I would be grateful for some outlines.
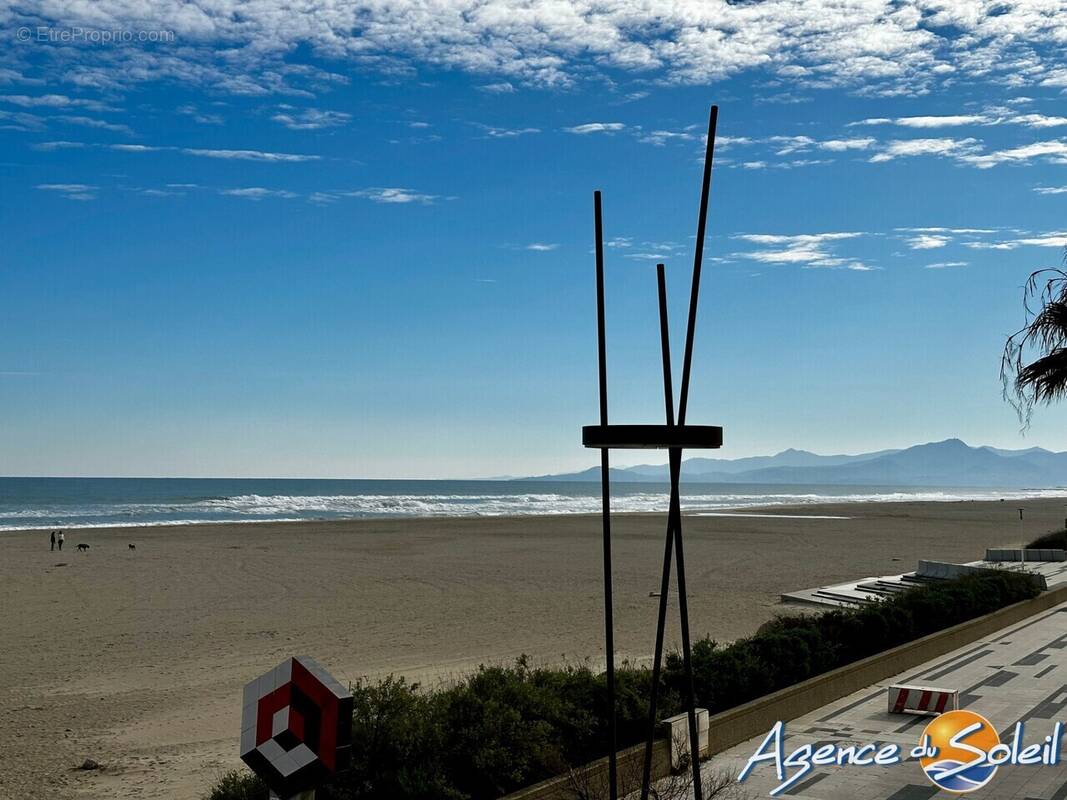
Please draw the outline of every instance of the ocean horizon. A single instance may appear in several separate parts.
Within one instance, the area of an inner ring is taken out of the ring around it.
[[[47,529],[300,521],[401,517],[509,516],[600,513],[600,482],[481,480],[270,479],[256,478],[84,478],[4,477],[0,479],[0,531]],[[991,488],[685,483],[681,499],[683,511],[694,513],[752,508],[850,502],[945,502],[1067,497],[1067,489]],[[666,483],[617,483],[612,486],[612,512],[666,512],[668,500]]]

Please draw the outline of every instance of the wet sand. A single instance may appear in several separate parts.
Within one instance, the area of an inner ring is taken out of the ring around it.
[[[236,764],[242,683],[293,653],[317,657],[342,681],[394,672],[432,683],[485,662],[507,661],[524,653],[541,662],[602,657],[602,587],[599,517],[567,517],[371,520],[68,531],[65,552],[49,552],[47,532],[0,533],[0,797],[51,800],[67,798],[200,798],[217,775]],[[913,570],[918,558],[974,560],[990,545],[1017,545],[1063,524],[1065,499],[994,502],[850,504],[764,509],[756,516],[686,516],[685,539],[692,629],[724,641],[749,634],[778,612],[779,593],[837,581]],[[616,641],[621,656],[640,659],[652,650],[662,547],[665,519],[651,515],[621,515],[614,518]],[[106,766],[99,772],[74,770],[88,756]],[[86,554],[74,550],[79,541],[92,545]]]

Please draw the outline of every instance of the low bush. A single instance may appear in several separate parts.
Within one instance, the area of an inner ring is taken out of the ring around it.
[[[1038,588],[1027,576],[1005,570],[984,572],[907,591],[884,601],[852,610],[837,610],[810,616],[783,616],[764,626],[759,634],[721,647],[708,638],[695,642],[692,653],[696,702],[714,714],[827,671],[1039,594]],[[666,681],[676,694],[682,690],[684,678],[681,655],[671,653],[667,660]]]
[[[1039,537],[1026,545],[1026,549],[1067,549],[1067,529],[1063,530],[1051,532]]]
[[[456,684],[428,690],[399,678],[354,684],[353,767],[343,776],[317,792],[321,800],[490,800],[607,754],[605,677],[580,664],[558,668],[532,667],[524,656],[512,666],[484,666]],[[818,615],[781,617],[763,627],[759,634],[722,646],[707,638],[693,642],[692,657],[697,704],[715,713],[881,651],[1036,595],[1039,589],[1024,575],[1008,571],[992,571],[920,587],[855,610],[837,610]],[[616,673],[619,747],[641,742],[645,730],[651,671],[624,664]],[[661,675],[660,717],[680,713],[685,690],[681,656],[673,652],[667,656]],[[265,796],[261,782],[247,774],[229,773],[214,788],[208,800],[262,800]]]
[[[256,776],[248,772],[241,772],[234,770],[225,773],[207,796],[207,800],[268,800],[269,791],[266,785]]]

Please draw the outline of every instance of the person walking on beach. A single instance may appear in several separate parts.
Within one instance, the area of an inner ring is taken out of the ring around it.
[[[54,551],[56,546],[56,532],[54,529],[51,533],[50,542],[51,540],[51,551]]]
[[[58,544],[59,551],[62,551],[64,540],[64,535],[63,531],[59,531],[57,540]]]

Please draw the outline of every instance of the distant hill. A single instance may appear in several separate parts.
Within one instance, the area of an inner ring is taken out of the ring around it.
[[[804,450],[788,449],[771,456],[760,456],[735,459],[723,459],[695,457],[685,461],[685,471],[692,476],[710,474],[737,474],[758,469],[772,467],[794,467],[829,466],[850,463],[869,459],[899,451],[889,450],[857,455],[820,455]],[[627,468],[632,472],[643,475],[666,476],[666,467],[662,465],[644,465]]]
[[[1038,447],[1021,450],[1007,450],[988,447],[971,447],[958,439],[918,445],[902,450],[887,450],[855,455],[821,455],[791,448],[775,455],[735,459],[693,458],[683,461],[682,478],[683,482],[854,485],[1024,488],[1047,488],[1067,486],[1067,453],[1057,453]],[[667,480],[667,467],[663,464],[611,469],[611,481],[630,482],[663,482]],[[581,472],[521,479],[561,481],[600,481],[599,466]]]

